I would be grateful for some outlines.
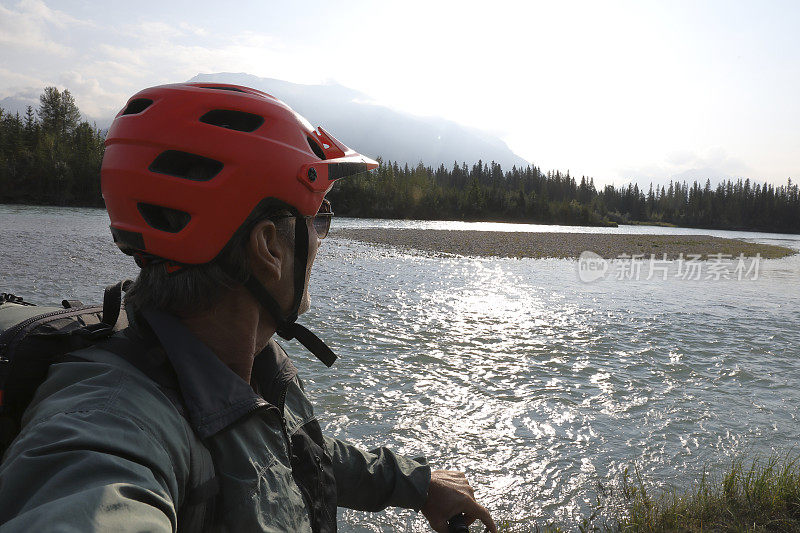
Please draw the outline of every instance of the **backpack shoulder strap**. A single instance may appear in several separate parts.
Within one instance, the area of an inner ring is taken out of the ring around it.
[[[219,481],[215,470],[212,456],[208,447],[197,437],[190,445],[189,470],[189,479],[183,500],[178,510],[178,531],[187,532],[202,531],[214,524],[216,504],[216,497],[219,492]],[[97,348],[113,353],[154,381],[179,413],[186,419],[186,407],[178,388],[177,377],[166,357],[158,357],[153,352],[159,347],[144,345],[125,336],[124,331],[97,344]]]
[[[108,287],[105,292],[103,306],[81,306],[75,301],[65,300],[61,307],[39,307],[26,304],[21,298],[7,294],[0,294],[0,457],[18,434],[22,416],[32,400],[37,389],[46,378],[51,364],[67,353],[92,346],[127,325],[126,317],[120,310],[122,292],[129,282],[125,281]]]

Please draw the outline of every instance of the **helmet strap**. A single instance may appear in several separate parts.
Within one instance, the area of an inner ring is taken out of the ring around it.
[[[287,320],[292,323],[298,318],[299,310],[305,291],[308,258],[309,240],[309,233],[307,225],[304,218],[295,218],[294,262],[294,303]]]
[[[280,305],[254,276],[250,275],[244,285],[254,297],[272,316],[275,321],[277,334],[287,340],[296,339],[327,366],[332,366],[337,357],[331,349],[311,331],[296,322],[303,296],[305,292],[305,285],[309,246],[308,229],[304,219],[297,218],[295,227],[294,278],[294,299],[291,311],[284,318]]]

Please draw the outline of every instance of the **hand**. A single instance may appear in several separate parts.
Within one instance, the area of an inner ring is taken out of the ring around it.
[[[447,521],[452,517],[460,513],[464,514],[468,525],[479,519],[493,533],[497,533],[497,528],[487,509],[478,503],[474,497],[474,491],[462,472],[438,470],[432,472],[427,501],[421,510],[433,529],[438,533],[448,533]]]

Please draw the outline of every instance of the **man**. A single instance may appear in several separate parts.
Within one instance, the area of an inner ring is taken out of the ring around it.
[[[294,366],[272,337],[295,338],[329,366],[336,357],[323,342],[295,321],[309,306],[307,284],[320,239],[326,236],[333,213],[324,197],[336,179],[377,167],[377,163],[347,148],[323,130],[316,131],[281,101],[250,88],[213,84],[178,84],[147,89],[134,96],[117,116],[107,136],[101,184],[116,244],[143,269],[125,297],[130,326],[98,346],[80,351],[53,367],[24,416],[22,433],[10,447],[0,470],[0,521],[8,531],[111,530],[336,531],[336,506],[375,511],[391,506],[421,509],[435,531],[447,531],[447,520],[460,512],[496,531],[488,511],[476,502],[471,488],[461,472],[431,471],[424,461],[401,457],[384,448],[368,452],[322,435]]]

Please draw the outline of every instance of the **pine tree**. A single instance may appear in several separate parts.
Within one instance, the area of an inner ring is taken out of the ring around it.
[[[44,131],[55,135],[57,139],[63,139],[67,134],[71,134],[78,125],[80,120],[80,112],[69,90],[65,90],[61,92],[55,87],[46,87],[43,94],[40,97],[40,106],[38,110],[38,114]]]

